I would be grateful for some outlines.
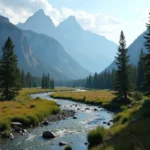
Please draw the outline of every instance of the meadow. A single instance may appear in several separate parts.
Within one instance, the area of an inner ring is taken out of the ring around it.
[[[69,88],[57,88],[53,90],[36,88],[23,88],[19,93],[19,94],[14,100],[8,101],[1,101],[0,104],[0,131],[2,131],[10,129],[12,120],[13,121],[17,122],[21,122],[23,125],[24,126],[28,127],[31,125],[35,126],[36,125],[49,115],[59,113],[60,109],[54,101],[49,101],[42,99],[38,98],[38,97],[34,99],[29,96],[29,94],[44,92],[61,91],[65,91],[72,90]]]
[[[103,106],[110,103],[115,96],[113,93],[114,93],[114,91],[106,90],[90,90],[92,91],[78,92],[57,92],[52,94],[51,96],[54,98],[65,99],[69,99],[75,101],[86,103],[101,105]]]

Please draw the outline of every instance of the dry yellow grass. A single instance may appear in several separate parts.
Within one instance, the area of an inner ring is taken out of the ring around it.
[[[18,121],[22,123],[23,125],[27,126],[37,124],[38,122],[43,120],[46,116],[59,112],[60,110],[54,101],[50,101],[41,99],[40,98],[32,99],[32,98],[28,96],[28,94],[42,92],[48,92],[49,90],[42,89],[36,88],[31,88],[29,89],[25,88],[27,89],[22,89],[19,94],[16,98],[16,100],[0,102],[0,130],[4,130],[9,128],[10,126],[10,122],[13,121]]]
[[[82,101],[88,103],[95,103],[100,104],[98,103],[107,104],[116,96],[112,93],[114,93],[114,91],[106,90],[93,90],[93,91],[77,92],[57,92],[52,94],[52,97],[58,98],[69,99],[78,101]]]

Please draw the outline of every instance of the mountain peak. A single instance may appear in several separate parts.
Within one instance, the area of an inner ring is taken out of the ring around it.
[[[65,20],[76,21],[77,21],[75,16],[70,16]]]
[[[46,16],[46,15],[43,9],[39,9],[41,10],[36,11],[34,15],[37,15]]]
[[[78,21],[77,21],[75,16],[70,16],[65,20],[64,21],[64,22],[73,23],[74,24],[78,24],[79,25]]]
[[[82,28],[76,19],[75,16],[69,16],[67,19],[60,23],[58,27],[60,28],[64,27],[63,28],[65,27],[67,29],[69,27],[73,28],[74,30],[77,29],[82,29]]]

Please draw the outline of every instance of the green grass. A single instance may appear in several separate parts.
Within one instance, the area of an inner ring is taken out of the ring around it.
[[[47,92],[50,90],[45,90],[36,88],[33,88],[29,89],[22,89],[16,99],[11,101],[4,101],[0,102],[0,131],[2,131],[10,129],[11,120],[12,121],[20,122],[24,125],[23,126],[37,125],[39,122],[43,121],[43,119],[49,115],[58,113],[60,110],[60,109],[54,101],[49,101],[42,99],[38,98],[32,99],[33,98],[29,97],[29,94],[34,93],[43,92]]]
[[[103,127],[98,126],[96,129],[91,130],[88,134],[87,139],[90,145],[91,146],[98,145],[102,143],[104,138],[104,135],[105,131]]]
[[[150,120],[149,116],[150,112],[150,100],[145,100],[143,104],[141,103],[137,106],[132,107],[127,109],[122,112],[118,113],[114,118],[115,123],[114,124],[110,129],[106,130],[105,131],[105,135],[104,135],[107,140],[103,140],[105,141],[99,146],[90,149],[93,150],[149,150],[150,148]]]

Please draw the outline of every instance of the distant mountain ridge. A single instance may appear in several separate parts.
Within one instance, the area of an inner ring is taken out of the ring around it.
[[[27,19],[25,23],[19,24],[17,26],[22,29],[29,30],[31,30],[35,32],[45,34],[49,36],[54,38],[60,42],[67,52],[85,68],[90,71],[93,72],[97,71],[98,72],[102,71],[105,68],[110,64],[117,51],[117,44],[109,40],[108,40],[104,37],[82,29],[82,28],[79,24],[74,16],[71,16],[59,24],[58,27],[55,27],[50,18],[51,17],[46,16],[43,10],[39,10],[32,16]],[[37,18],[40,18],[40,24],[39,21]]]
[[[20,29],[14,25],[10,23],[8,19],[2,16],[0,16],[0,48],[1,46],[1,49],[9,35],[10,36],[15,46],[14,49],[19,61],[19,67],[20,69],[24,69],[25,72],[31,72],[32,74],[33,75],[38,76],[42,76],[43,73],[50,73],[50,74],[53,78],[58,80],[75,79],[87,77],[86,76],[90,73],[86,70],[80,65],[69,55],[66,52],[59,42],[53,38],[51,38],[45,35],[32,32],[33,31],[24,31]],[[0,50],[0,54],[1,56],[1,52]]]

